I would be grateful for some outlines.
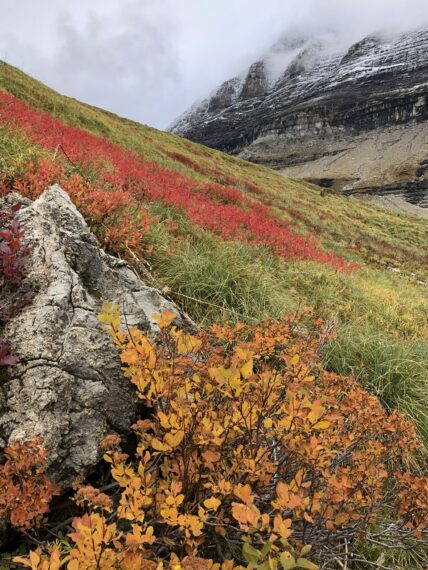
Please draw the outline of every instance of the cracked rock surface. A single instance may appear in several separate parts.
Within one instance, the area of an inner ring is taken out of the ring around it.
[[[48,189],[42,196],[32,203],[14,194],[3,200],[24,202],[24,206],[19,213],[19,219],[32,246],[27,268],[26,286],[37,293],[33,301],[8,323],[3,334],[20,360],[19,366],[10,367],[7,378],[0,381],[0,443],[8,444],[41,436],[49,451],[50,475],[64,487],[68,486],[77,474],[95,465],[99,459],[99,443],[107,433],[127,434],[135,415],[137,402],[130,382],[123,378],[117,350],[97,317],[102,300],[115,301],[125,308],[127,324],[152,331],[156,329],[154,316],[165,308],[178,313],[178,309],[156,290],[145,285],[125,262],[106,254],[65,192],[57,185]],[[177,321],[178,326],[190,326],[190,321],[180,314]]]

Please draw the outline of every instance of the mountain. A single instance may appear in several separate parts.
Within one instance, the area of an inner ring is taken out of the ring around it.
[[[423,29],[397,35],[375,33],[346,48],[332,33],[313,38],[293,37],[282,39],[264,56],[240,76],[227,81],[208,98],[180,117],[171,128],[172,132],[209,146],[232,153],[251,161],[273,167],[290,176],[307,180],[349,193],[396,194],[419,206],[428,207],[428,29]]]

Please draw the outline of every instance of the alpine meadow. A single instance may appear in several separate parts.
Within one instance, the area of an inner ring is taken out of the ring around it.
[[[425,570],[428,564],[428,228],[426,217],[389,210],[338,191],[235,156],[144,125],[62,95],[10,65],[0,63],[0,568],[28,568],[35,570],[171,569],[200,570],[380,569]],[[214,118],[225,128],[221,113]]]

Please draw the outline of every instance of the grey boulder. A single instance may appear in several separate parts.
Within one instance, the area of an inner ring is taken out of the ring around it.
[[[50,188],[34,202],[24,201],[19,217],[32,248],[28,261],[26,283],[36,294],[34,301],[7,324],[2,334],[11,345],[20,362],[16,367],[10,367],[7,375],[0,384],[0,444],[4,445],[41,436],[49,453],[49,474],[65,489],[78,474],[96,465],[100,457],[99,443],[107,433],[127,434],[136,413],[138,402],[130,382],[123,378],[118,352],[104,327],[97,318],[103,299],[119,303],[126,316],[127,323],[152,332],[156,330],[155,316],[165,308],[178,313],[177,307],[163,297],[160,292],[144,284],[126,262],[106,254],[65,192],[57,185]],[[185,316],[179,315],[176,320],[180,327],[193,326]],[[19,200],[19,196],[11,195],[7,201]]]

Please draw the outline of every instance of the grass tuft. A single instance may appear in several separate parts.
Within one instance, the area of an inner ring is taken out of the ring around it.
[[[297,306],[297,300],[285,283],[275,277],[278,261],[264,250],[233,242],[219,242],[206,236],[198,240],[187,240],[177,246],[175,250],[155,264],[155,272],[163,285],[169,287],[176,302],[198,322],[204,325],[217,321],[259,321],[267,317],[277,318],[294,310]]]
[[[343,375],[351,374],[361,381],[364,386],[379,397],[384,406],[391,410],[396,409],[402,410],[414,423],[428,446],[428,342],[423,339],[409,340],[374,330],[366,326],[361,328],[352,323],[340,329],[337,339],[328,346],[326,357],[327,366],[332,370]]]

